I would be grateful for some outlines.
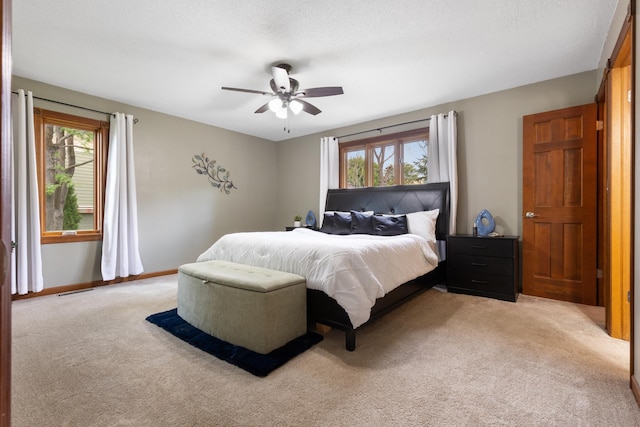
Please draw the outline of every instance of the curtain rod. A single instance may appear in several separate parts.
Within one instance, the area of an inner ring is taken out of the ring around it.
[[[384,129],[400,126],[410,124],[426,121],[430,121],[430,118],[426,118],[424,119],[420,119],[418,120],[401,123],[386,126],[367,130],[353,133],[336,137],[337,138],[339,139],[357,135],[370,132],[377,131],[381,132]]]
[[[34,99],[36,99],[57,104],[71,107],[81,109],[88,111],[94,112],[111,116],[113,113],[106,112],[85,107],[80,106],[59,101],[49,99],[36,96],[33,96]],[[134,124],[138,123],[138,119],[134,117],[133,123],[134,121]],[[12,92],[12,93],[17,95],[18,93],[19,92],[13,91]]]
[[[417,123],[425,121],[430,121],[430,118],[424,118],[426,119],[422,119],[401,123],[395,124],[377,128],[375,128],[363,131],[353,133],[341,136],[335,137],[339,139],[357,135],[370,132],[377,131],[381,132],[384,129],[400,126],[410,124]],[[448,117],[448,114],[445,114],[444,117]],[[454,112],[455,115],[457,115],[457,112]]]

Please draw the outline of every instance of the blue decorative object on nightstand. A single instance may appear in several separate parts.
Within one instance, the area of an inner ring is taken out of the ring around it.
[[[306,225],[309,227],[315,228],[317,223],[315,215],[314,215],[313,211],[310,210],[307,214],[306,219]]]
[[[495,221],[493,217],[489,211],[484,208],[478,215],[476,219],[476,223],[477,231],[479,236],[487,236],[495,230]]]

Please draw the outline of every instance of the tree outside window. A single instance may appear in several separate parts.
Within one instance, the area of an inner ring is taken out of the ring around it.
[[[98,240],[102,235],[102,211],[104,192],[104,177],[108,139],[108,124],[101,121],[44,110],[35,109],[38,168],[40,191],[42,243],[67,241]]]
[[[403,166],[404,180],[404,184],[425,184],[427,181],[427,162],[428,158],[427,153],[427,138],[418,140],[402,144],[404,164]]]
[[[428,135],[428,127],[416,130],[343,143],[340,144],[340,184],[342,188],[349,188],[379,186],[420,184],[427,183]]]
[[[346,152],[346,188],[359,188],[365,186],[366,178],[365,149],[356,149]]]

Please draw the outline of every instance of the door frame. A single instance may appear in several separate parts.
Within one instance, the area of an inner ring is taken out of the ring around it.
[[[11,404],[11,294],[10,265],[11,241],[10,214],[12,183],[10,171],[11,113],[11,0],[0,0],[0,27],[1,38],[0,73],[1,77],[0,92],[0,197],[1,204],[0,215],[0,281],[0,427],[10,426]]]
[[[598,134],[599,154],[599,197],[598,212],[599,243],[598,252],[598,267],[603,273],[598,285],[603,289],[602,293],[606,314],[606,328],[610,333],[614,328],[616,332],[621,331],[619,325],[612,324],[623,317],[630,322],[628,327],[630,344],[630,386],[637,401],[640,405],[640,385],[635,377],[634,354],[635,341],[634,332],[634,303],[635,285],[634,281],[635,213],[635,130],[635,88],[636,58],[635,0],[629,2],[628,12],[604,71],[596,100],[598,104],[598,118],[603,124],[603,131]],[[629,181],[630,189],[629,212],[630,218],[629,233],[630,237],[629,252],[625,255],[630,263],[628,289],[630,295],[628,313],[617,306],[623,303],[627,296],[621,295],[618,282],[611,279],[611,235],[610,228],[612,217],[609,207],[610,164],[609,133],[614,117],[610,117],[610,109],[609,79],[611,70],[623,66],[625,61],[631,66],[629,85],[631,96],[629,111],[630,176]]]
[[[634,107],[633,98],[629,99],[628,90],[632,93],[634,89],[633,74],[633,15],[628,15],[603,75],[603,83],[598,94],[598,100],[603,100],[604,118],[603,116],[604,130],[602,153],[604,157],[600,163],[603,172],[601,176],[603,218],[600,224],[604,238],[601,256],[603,273],[604,303],[606,310],[606,327],[612,337],[630,340],[631,334],[631,302],[627,295],[631,293],[633,274],[633,173],[633,147]]]

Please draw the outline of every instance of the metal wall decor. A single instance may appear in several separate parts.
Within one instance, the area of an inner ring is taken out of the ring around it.
[[[204,152],[200,155],[195,155],[192,159],[193,163],[193,167],[199,175],[205,175],[213,187],[220,189],[220,191],[230,195],[230,189],[237,189],[237,188],[230,179],[230,172],[221,166],[220,165],[216,166],[216,160],[210,160]]]

